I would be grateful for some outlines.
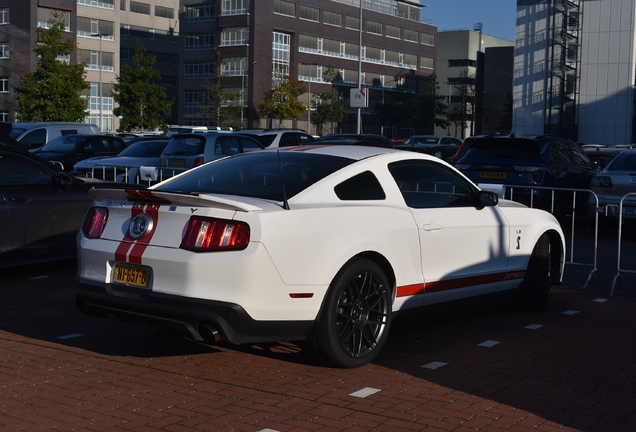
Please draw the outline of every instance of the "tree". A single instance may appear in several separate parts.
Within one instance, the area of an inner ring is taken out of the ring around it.
[[[212,82],[204,86],[205,94],[205,98],[203,103],[199,107],[203,115],[210,120],[211,126],[219,127],[226,126],[243,128],[242,123],[233,120],[240,116],[241,112],[244,108],[241,94],[233,92],[226,92],[223,90],[222,81],[225,77],[221,72],[222,61],[218,48],[216,52],[217,58],[215,76]]]
[[[158,116],[169,114],[174,100],[167,98],[165,88],[157,83],[161,78],[160,72],[153,68],[156,61],[155,56],[146,54],[146,48],[138,41],[132,61],[136,67],[132,67],[128,64],[123,64],[120,73],[116,78],[117,83],[113,84],[113,99],[120,105],[112,111],[116,116],[123,116],[118,131],[130,131],[136,128],[143,130],[153,130],[157,128],[164,128],[167,124]]]
[[[282,124],[283,119],[288,119],[297,120],[308,108],[296,99],[305,92],[303,85],[300,81],[288,75],[285,75],[282,82],[266,93],[263,102],[257,105],[260,117],[270,118],[269,119],[271,129],[273,119],[279,119],[279,128]]]
[[[439,89],[439,84],[436,80],[437,76],[433,74],[427,84],[429,91],[419,93],[420,98],[416,107],[414,120],[420,128],[433,133],[435,127],[446,129],[450,126],[448,112],[449,107],[445,100],[445,96],[436,94]]]
[[[324,123],[329,122],[333,124],[342,122],[350,112],[345,101],[341,100],[336,91],[336,87],[338,80],[338,74],[334,68],[329,65],[323,73],[323,78],[327,81],[332,84],[332,92],[318,93],[316,99],[320,102],[316,104],[316,108],[311,117],[311,123],[316,126],[316,133],[323,136],[323,129]]]
[[[76,49],[76,42],[72,39],[64,39],[66,25],[61,14],[54,13],[52,19],[48,21],[48,28],[39,27],[35,30],[39,41],[33,49],[37,56],[35,72],[22,75],[20,86],[16,90],[16,101],[19,112],[16,118],[20,121],[60,121],[79,122],[88,116],[87,101],[81,97],[81,91],[90,87],[85,80],[86,71],[84,63],[74,64],[59,59],[68,56]]]

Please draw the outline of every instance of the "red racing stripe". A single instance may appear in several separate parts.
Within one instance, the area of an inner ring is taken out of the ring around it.
[[[126,230],[124,237],[122,241],[119,245],[115,253],[115,261],[128,262],[127,258],[130,250],[133,246],[134,240],[130,235],[128,230]],[[143,213],[144,207],[141,203],[134,203],[131,210],[131,220],[139,214]]]
[[[146,214],[151,217],[154,223],[152,228],[150,232],[147,232],[145,236],[137,240],[129,256],[129,262],[136,264],[142,264],[141,258],[152,238],[156,230],[158,223],[158,216],[160,205],[156,204],[149,204],[146,208]],[[143,241],[143,243],[139,243],[139,241]]]
[[[454,279],[429,282],[425,284],[416,284],[397,287],[397,297],[402,297],[427,293],[439,292],[486,284],[519,279],[523,279],[526,274],[526,270],[521,270],[503,273],[498,273]]]

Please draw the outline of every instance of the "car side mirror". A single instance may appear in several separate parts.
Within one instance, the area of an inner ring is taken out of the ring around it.
[[[56,175],[56,187],[62,190],[65,191],[71,190],[70,189],[73,183],[73,179],[72,176],[64,172],[57,172]]]
[[[497,194],[493,192],[489,191],[477,191],[477,200],[479,207],[484,207],[497,206],[499,199]]]

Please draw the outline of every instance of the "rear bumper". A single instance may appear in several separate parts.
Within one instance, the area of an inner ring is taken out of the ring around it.
[[[231,303],[211,300],[191,298],[108,284],[101,284],[80,279],[77,280],[76,305],[81,312],[90,316],[112,316],[123,322],[140,323],[156,327],[172,329],[186,334],[194,340],[212,342],[223,336],[233,343],[256,343],[306,339],[313,326],[314,321],[256,321],[241,306]]]

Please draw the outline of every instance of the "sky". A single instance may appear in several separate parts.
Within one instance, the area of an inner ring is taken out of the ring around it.
[[[515,41],[516,9],[517,1],[513,0],[420,0],[421,4],[426,5],[421,12],[422,20],[438,27],[438,31],[449,30],[473,29],[475,24],[481,22],[483,26],[483,34],[505,39],[511,41]]]

